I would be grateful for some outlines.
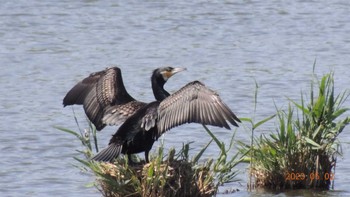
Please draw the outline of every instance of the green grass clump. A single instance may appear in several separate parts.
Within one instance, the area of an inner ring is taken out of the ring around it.
[[[175,150],[171,149],[164,161],[160,160],[158,156],[146,164],[129,165],[125,156],[124,157],[117,159],[114,164],[106,163],[101,163],[91,162],[87,164],[93,171],[97,177],[97,181],[98,187],[102,194],[109,197],[116,196],[200,196],[212,196],[215,192],[215,187],[214,178],[208,167],[211,164],[205,164],[200,167],[193,168],[193,164],[189,162],[184,158],[180,158],[176,159]]]
[[[271,134],[253,138],[252,144],[248,145],[244,144],[241,150],[250,151],[249,155],[251,160],[250,171],[253,181],[255,187],[271,189],[303,189],[312,188],[329,189],[335,173],[335,167],[337,159],[337,155],[341,154],[338,137],[345,127],[350,121],[350,117],[343,117],[348,108],[341,107],[349,95],[348,91],[335,96],[334,87],[334,74],[330,73],[323,76],[320,81],[312,79],[310,92],[308,100],[302,93],[300,103],[291,100],[287,110],[276,110],[277,125],[276,132]],[[315,82],[318,85],[315,92]],[[273,116],[265,120],[270,120]]]
[[[89,160],[93,155],[93,147],[98,153],[97,146],[96,130],[90,123],[90,128],[80,133],[67,129],[58,127],[58,129],[71,134],[78,138],[81,142],[85,150],[79,152],[83,154],[85,158],[74,158],[83,164],[81,168],[85,171],[92,172],[96,178],[94,185],[105,197],[134,196],[157,197],[162,196],[166,197],[177,196],[196,196],[200,197],[213,196],[218,192],[218,188],[225,183],[232,182],[237,174],[237,171],[233,169],[240,161],[240,154],[238,153],[232,156],[227,155],[232,151],[234,143],[234,133],[228,146],[227,146],[216,137],[208,128],[204,126],[205,130],[213,138],[199,152],[190,158],[190,143],[183,144],[179,150],[171,149],[165,154],[163,144],[150,159],[150,163],[145,164],[141,162],[135,165],[130,165],[126,156],[122,156],[117,158],[114,163],[101,163]],[[209,146],[214,141],[220,151],[217,158],[209,159],[202,156]]]

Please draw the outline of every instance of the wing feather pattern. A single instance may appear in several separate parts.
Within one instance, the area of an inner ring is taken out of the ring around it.
[[[66,95],[63,100],[63,104],[64,106],[78,104],[83,104],[84,101],[87,95],[88,95],[92,88],[94,88],[97,82],[105,72],[106,71],[99,71],[101,72],[96,72],[91,74],[86,78],[76,84]]]
[[[228,122],[235,126],[238,126],[236,122],[241,122],[236,116],[220,98],[218,94],[212,90],[206,87],[205,85],[198,81],[194,81],[189,83],[185,86],[176,92],[165,99],[161,102],[158,108],[158,120],[157,124],[158,128],[159,136],[163,133],[174,127],[187,123],[191,123],[191,122],[214,126],[223,127],[230,129]]]
[[[131,102],[124,104],[108,106],[105,110],[104,115],[102,119],[102,122],[107,125],[118,125],[123,123],[123,122],[137,111],[143,107],[146,106],[146,103],[141,102],[137,101],[131,101]]]
[[[125,121],[127,117],[128,117],[134,113],[129,111],[138,109],[144,105],[144,103],[139,102],[129,95],[125,88],[122,78],[121,71],[118,67],[111,67],[99,72],[93,73],[88,77],[81,81],[68,92],[63,101],[64,106],[76,104],[83,104],[85,112],[90,121],[96,126],[97,130],[103,129],[106,124],[113,125],[119,124]],[[126,106],[131,102],[130,106]]]

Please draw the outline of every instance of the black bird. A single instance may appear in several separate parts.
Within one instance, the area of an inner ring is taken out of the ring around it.
[[[165,132],[172,128],[183,124],[192,122],[221,127],[230,128],[227,122],[235,126],[238,126],[236,122],[241,122],[236,116],[220,98],[218,94],[197,80],[189,83],[173,94],[171,96],[163,87],[166,81],[173,75],[186,69],[179,68],[165,67],[154,70],[151,78],[153,91],[156,101],[147,104],[136,101],[125,91],[120,74],[120,79],[116,80],[119,84],[110,85],[109,88],[114,87],[119,91],[109,90],[109,92],[118,92],[117,99],[112,102],[108,103],[107,109],[104,112],[102,124],[112,123],[114,118],[119,117],[114,115],[119,107],[115,107],[114,103],[118,106],[130,105],[130,102],[138,103],[137,107],[123,119],[125,121],[113,136],[110,141],[108,146],[93,157],[92,159],[98,161],[112,162],[120,153],[127,154],[130,161],[130,154],[145,152],[145,161],[149,163],[148,154],[152,147],[154,142]],[[88,98],[95,97],[94,94],[102,89],[98,89],[91,91],[87,97],[90,104],[92,100],[99,100],[99,98]],[[89,113],[89,108],[84,104],[85,111]],[[104,105],[99,105],[98,110],[102,110]],[[102,92],[96,95],[104,95]],[[100,84],[99,81],[94,83]],[[120,102],[118,99],[124,100]],[[95,85],[95,88],[100,86]]]
[[[107,124],[116,124],[125,121],[113,136],[110,141],[108,146],[93,157],[92,159],[98,161],[112,162],[120,153],[128,155],[129,159],[131,154],[145,152],[145,159],[147,163],[149,162],[148,155],[155,141],[165,132],[174,127],[187,123],[198,123],[231,129],[227,121],[233,125],[238,126],[236,122],[241,122],[236,116],[220,98],[218,94],[207,87],[199,81],[194,81],[189,83],[173,94],[171,95],[165,90],[163,86],[170,77],[176,73],[185,70],[181,68],[164,67],[154,70],[151,78],[152,84],[152,88],[156,101],[146,104],[135,100],[126,91],[122,81],[120,69],[116,68],[111,68],[91,75],[78,84],[69,92],[64,100],[64,105],[75,104],[83,104],[85,111],[90,119],[98,128],[102,128]],[[108,75],[109,71],[114,74]]]

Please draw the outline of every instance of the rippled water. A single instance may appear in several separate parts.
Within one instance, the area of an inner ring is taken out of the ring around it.
[[[93,177],[82,173],[73,165],[80,165],[71,157],[80,156],[75,150],[80,149],[80,143],[73,137],[52,127],[56,125],[75,129],[72,108],[62,108],[62,99],[65,94],[76,82],[92,72],[100,70],[111,64],[119,65],[122,69],[125,84],[130,94],[143,101],[153,100],[149,79],[151,71],[158,66],[169,65],[187,67],[188,71],[177,75],[169,81],[166,87],[169,91],[174,91],[193,79],[201,80],[217,91],[233,110],[241,117],[252,117],[255,80],[260,84],[257,120],[274,113],[274,102],[282,107],[287,105],[286,97],[298,99],[301,90],[308,90],[314,61],[317,61],[316,71],[319,75],[326,73],[331,69],[335,70],[337,91],[348,89],[350,58],[350,27],[349,20],[350,3],[346,0],[323,1],[179,1],[175,4],[167,1],[100,1],[96,0],[74,1],[23,1],[2,1],[0,8],[0,60],[2,70],[0,74],[0,106],[1,130],[0,145],[1,154],[0,165],[0,196],[101,196],[94,188],[85,188],[86,184],[93,181]],[[166,146],[177,146],[186,140],[195,142],[193,146],[198,147],[210,140],[203,132],[201,126],[192,124],[174,129],[165,135]],[[349,195],[349,145],[344,143],[344,157],[338,160],[336,172],[335,191],[328,192],[324,195]],[[244,165],[241,165],[241,181],[231,186],[241,190],[237,195],[247,196],[254,195],[271,195],[267,193],[249,193],[245,191],[247,179]],[[116,128],[109,128],[100,133],[101,146],[105,145]],[[249,134],[241,126],[236,137],[239,140],[249,141]],[[85,119],[81,107],[74,107],[79,120],[84,127]],[[343,142],[349,142],[350,137],[348,129],[340,135]],[[224,139],[231,135],[226,130],[214,129]],[[294,194],[282,193],[282,197]],[[272,128],[264,128],[261,132],[267,131]],[[306,195],[301,192],[295,195]]]

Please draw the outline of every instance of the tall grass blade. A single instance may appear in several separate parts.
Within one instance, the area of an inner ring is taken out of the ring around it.
[[[213,139],[209,141],[206,145],[207,146],[205,146],[201,149],[199,153],[197,153],[195,157],[194,157],[192,161],[194,164],[197,163],[202,156],[204,152],[205,152],[213,140]]]
[[[73,135],[79,139],[81,139],[81,138],[80,134],[72,130],[65,128],[57,126],[55,126],[53,127],[57,129]]]
[[[261,125],[267,122],[275,117],[277,115],[272,115],[254,124],[253,128],[254,130],[260,126]]]
[[[220,147],[221,150],[223,143],[218,140],[218,138],[206,127],[208,126],[202,125],[208,134],[211,136],[212,140],[214,140],[218,147]]]

